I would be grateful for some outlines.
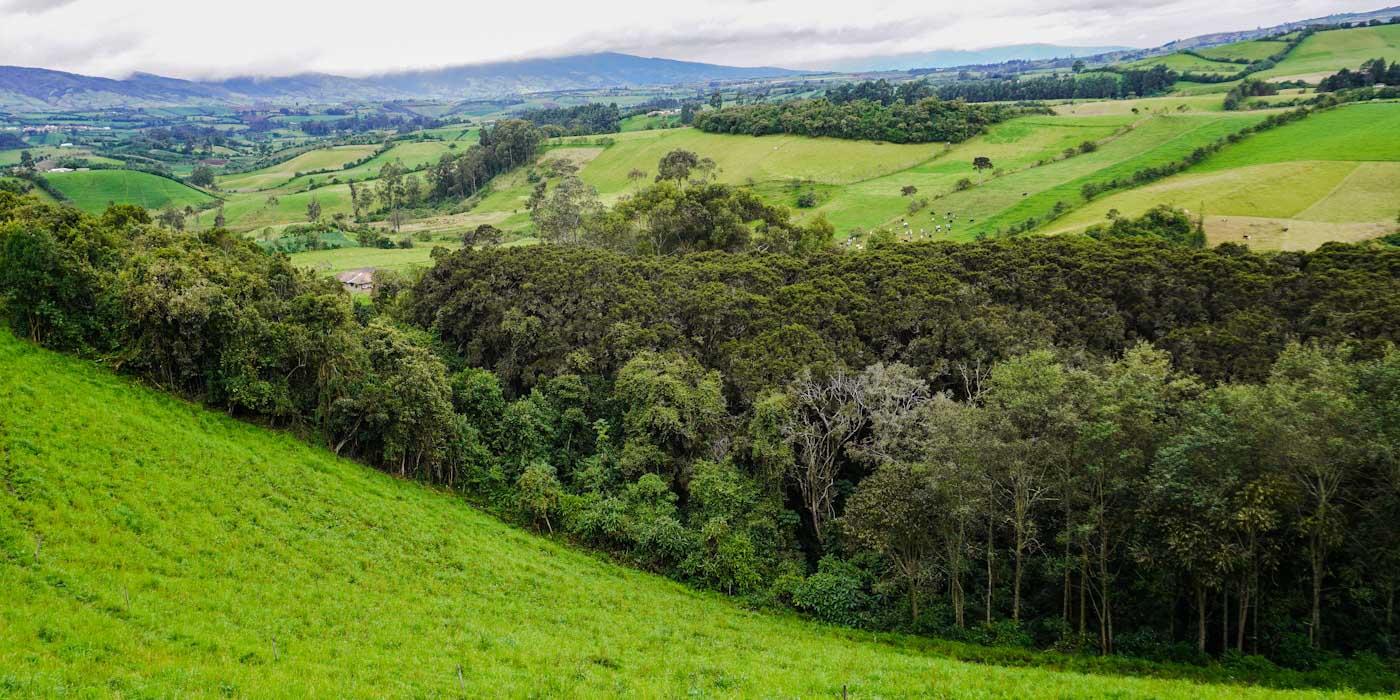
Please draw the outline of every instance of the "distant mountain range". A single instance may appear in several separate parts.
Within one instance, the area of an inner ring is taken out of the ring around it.
[[[842,72],[900,71],[923,68],[949,68],[973,65],[995,64],[1015,60],[1038,60],[1083,57],[1133,49],[1129,47],[1116,46],[1096,47],[1076,47],[1047,44],[1020,44],[973,50],[949,50],[869,57],[839,61],[828,65],[830,69]]]
[[[34,68],[0,66],[0,109],[9,111],[220,104],[233,106],[259,103],[310,104],[407,99],[467,100],[570,90],[675,85],[799,75],[805,72],[772,67],[736,67],[608,52],[397,72],[357,78],[318,73],[268,77],[242,77],[219,81],[192,81],[141,73],[119,80]],[[825,68],[840,72],[869,72],[987,66],[1012,61],[1044,61],[1080,57],[1101,62],[1125,60],[1251,39],[1314,24],[1348,23],[1400,16],[1400,6],[1367,12],[1336,15],[1247,30],[1203,35],[1148,49],[1023,44],[968,51],[938,51],[862,58],[838,62]]]
[[[87,109],[126,106],[190,105],[211,103],[241,105],[263,102],[326,103],[404,99],[462,100],[551,91],[684,84],[794,75],[802,72],[770,67],[737,67],[610,53],[590,54],[397,72],[359,78],[316,73],[277,77],[247,77],[218,81],[191,81],[140,73],[123,80],[86,76],[37,68],[0,67],[0,109]]]

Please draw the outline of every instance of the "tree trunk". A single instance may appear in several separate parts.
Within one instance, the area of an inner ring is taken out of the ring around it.
[[[917,623],[919,611],[918,612],[917,591],[915,576],[911,575],[907,577],[908,583],[908,590],[911,612],[911,622]]]
[[[1081,637],[1087,633],[1087,603],[1088,581],[1088,567],[1087,552],[1083,552],[1081,557],[1079,595],[1079,611],[1078,630]]]
[[[1250,600],[1251,593],[1248,583],[1242,587],[1238,608],[1238,615],[1235,647],[1238,652],[1243,653],[1244,647],[1245,631],[1248,619],[1248,607]]]
[[[1221,609],[1222,613],[1221,626],[1221,643],[1220,652],[1223,654],[1229,647],[1229,621],[1231,617],[1231,613],[1229,601],[1229,590],[1228,585],[1223,585],[1222,590]]]
[[[1206,592],[1204,587],[1198,580],[1195,584],[1195,589],[1196,605],[1198,616],[1197,642],[1198,650],[1204,653],[1206,648]]]
[[[988,519],[986,560],[987,564],[987,573],[985,611],[985,621],[989,626],[992,621],[993,609],[992,605],[993,599],[994,575],[994,522],[990,514]]]
[[[1113,634],[1111,596],[1111,584],[1107,566],[1108,538],[1106,525],[1101,523],[1100,530],[1099,569],[1101,604],[1100,626],[1101,638],[1101,652],[1105,655],[1112,653],[1113,645]]]
[[[1320,603],[1323,575],[1323,556],[1317,535],[1312,535],[1310,545],[1310,555],[1312,566],[1312,602],[1309,632],[1309,641],[1311,646],[1316,647],[1318,643],[1318,637],[1320,633]]]

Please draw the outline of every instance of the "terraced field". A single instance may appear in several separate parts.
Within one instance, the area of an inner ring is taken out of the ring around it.
[[[1218,153],[1187,171],[1148,186],[1105,196],[1046,226],[1047,233],[1077,230],[1102,221],[1111,209],[1132,216],[1158,204],[1170,204],[1205,216],[1206,233],[1210,242],[1241,242],[1262,249],[1310,249],[1330,240],[1355,241],[1392,233],[1400,207],[1400,138],[1400,103],[1371,103],[1346,106],[1311,116],[1305,120],[1253,136]]]
[[[49,182],[73,202],[76,207],[90,213],[100,213],[111,203],[129,203],[149,209],[159,209],[168,205],[180,208],[187,206],[198,206],[214,200],[212,196],[173,180],[144,172],[125,170],[92,170],[45,174]]]

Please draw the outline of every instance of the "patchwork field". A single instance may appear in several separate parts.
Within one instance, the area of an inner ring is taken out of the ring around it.
[[[1045,227],[1051,233],[1078,230],[1103,220],[1111,209],[1132,217],[1158,204],[1170,204],[1205,216],[1205,228],[1210,242],[1240,242],[1261,249],[1310,249],[1330,240],[1351,241],[1367,239],[1393,232],[1400,209],[1400,138],[1400,103],[1373,103],[1350,105],[1311,116],[1305,120],[1253,136],[1218,153],[1182,174],[1136,189],[1104,196]]]
[[[318,170],[337,170],[348,164],[373,153],[379,146],[371,144],[330,147],[308,151],[281,163],[258,170],[218,178],[218,184],[221,189],[239,192],[247,192],[270,189],[286,183],[300,173]]]
[[[90,213],[100,213],[112,202],[133,204],[149,209],[159,209],[168,205],[178,208],[201,205],[214,200],[212,196],[173,180],[144,172],[125,170],[93,170],[62,173],[49,173],[45,175],[49,182],[73,202],[76,207]]]
[[[789,697],[1085,698],[1160,699],[1359,698],[1347,692],[1298,692],[967,663],[940,654],[937,642],[823,626],[741,608],[719,595],[700,593],[504,525],[447,492],[401,481],[297,441],[164,396],[78,360],[35,349],[2,332],[0,338],[0,438],[0,654],[0,689],[10,697]]]

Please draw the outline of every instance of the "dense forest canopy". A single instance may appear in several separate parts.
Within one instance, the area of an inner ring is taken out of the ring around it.
[[[979,134],[988,126],[1010,118],[1025,111],[1003,106],[980,106],[928,97],[912,103],[894,102],[887,104],[864,99],[841,103],[822,98],[728,107],[696,114],[692,126],[706,132],[750,135],[787,134],[848,139],[876,140],[898,143],[961,142]]]
[[[576,136],[611,133],[616,133],[620,131],[621,112],[616,103],[590,103],[584,105],[527,110],[520,114],[520,118],[542,128],[549,136]]]
[[[868,101],[887,106],[899,103],[911,105],[929,97],[937,97],[945,101],[962,100],[968,102],[1021,101],[1075,99],[1111,99],[1157,95],[1170,90],[1179,76],[1164,66],[1159,65],[1149,69],[1117,69],[1111,72],[1057,75],[1025,79],[1015,78],[994,78],[978,80],[964,80],[936,85],[924,79],[895,83],[882,79],[844,84],[826,91],[825,98],[835,104]]]

